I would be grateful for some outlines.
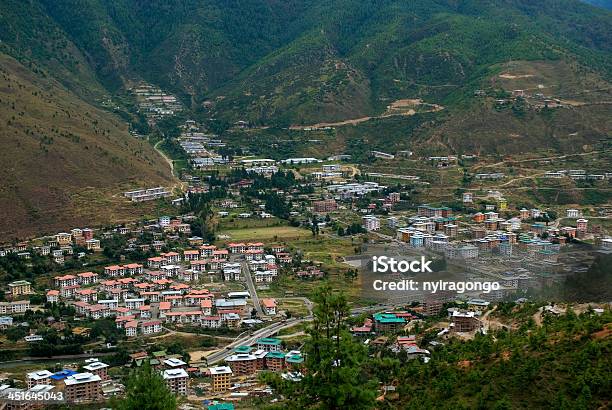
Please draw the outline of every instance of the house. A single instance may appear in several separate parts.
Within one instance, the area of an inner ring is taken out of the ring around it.
[[[78,285],[78,280],[77,276],[73,275],[65,275],[63,276],[55,277],[54,280],[56,287],[62,288],[65,287],[69,286]]]
[[[277,311],[277,304],[275,299],[269,298],[264,298],[260,300],[265,314],[268,315],[272,316],[276,315]]]
[[[124,327],[126,334],[127,337],[135,337],[137,334],[138,321],[130,321],[126,323],[125,322]]]
[[[149,321],[145,322],[142,322],[141,325],[142,334],[147,335],[158,333],[162,332],[162,326],[160,321]]]
[[[362,218],[363,226],[367,231],[375,231],[380,229],[380,219],[372,215],[367,215]]]
[[[98,282],[98,274],[93,272],[83,272],[76,275],[77,277],[77,281],[82,285],[86,285],[93,284]]]

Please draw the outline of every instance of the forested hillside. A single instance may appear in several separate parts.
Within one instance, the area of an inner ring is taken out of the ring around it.
[[[136,0],[30,0],[25,3],[11,0],[3,4],[0,36],[7,51],[19,58],[34,60],[49,67],[53,73],[67,82],[101,84],[110,91],[117,91],[133,80],[144,79],[181,94],[197,111],[205,100],[215,100],[213,114],[231,119],[247,119],[254,122],[286,124],[343,119],[376,113],[392,99],[420,97],[436,102],[454,103],[488,78],[492,66],[511,60],[565,60],[599,73],[608,81],[611,74],[612,14],[574,0],[547,0],[536,2],[521,0],[410,1],[384,0],[291,1],[253,0],[238,3],[215,0],[140,1]]]
[[[80,178],[75,190],[107,181],[112,185],[159,176],[162,182],[169,179],[159,157],[147,145],[132,141],[109,108],[117,103],[116,111],[127,121],[136,113],[128,89],[143,80],[179,96],[195,120],[215,119],[222,132],[238,120],[248,121],[252,127],[304,127],[323,122],[339,122],[335,146],[339,151],[367,140],[368,146],[391,150],[402,149],[506,154],[544,148],[564,152],[588,149],[607,138],[611,128],[612,12],[574,0],[331,0],[250,0],[238,2],[219,0],[4,0],[0,5],[0,52],[4,74],[23,84],[18,90],[32,94],[48,92],[46,100],[21,97],[21,113],[3,109],[3,137],[11,148],[5,154],[12,158],[15,149],[28,160],[19,165],[28,171],[39,156],[38,142],[31,145],[32,131],[43,141],[59,141],[55,135],[71,128],[76,117],[81,119],[79,138],[92,140],[59,151],[56,158],[47,153],[46,166]],[[12,192],[1,197],[2,202],[14,205],[24,217],[15,221],[16,227],[47,207],[31,205],[32,193]],[[552,110],[529,107],[521,99],[510,100],[512,89],[541,94],[540,99],[556,102],[564,109]],[[116,158],[115,163],[84,167],[94,142],[114,153],[94,158]],[[388,115],[395,101],[420,99],[436,110],[424,112],[422,107]],[[17,184],[51,186],[45,177],[53,172],[29,173],[13,174]],[[68,193],[63,187],[54,192],[53,209],[63,209]],[[95,109],[101,123],[113,123],[113,128],[86,125]],[[17,101],[5,87],[2,98],[5,105]],[[134,152],[141,152],[147,161],[135,161]],[[2,174],[12,171],[3,161]],[[69,112],[70,121],[55,112]],[[102,178],[108,170],[117,178]],[[359,126],[342,126],[357,119]],[[475,98],[476,89],[485,97]]]

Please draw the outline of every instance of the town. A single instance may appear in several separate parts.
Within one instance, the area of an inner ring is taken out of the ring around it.
[[[129,372],[147,365],[154,369],[185,408],[202,402],[211,408],[227,408],[267,397],[270,401],[277,393],[260,374],[271,373],[298,384],[307,373],[303,334],[314,319],[312,293],[320,284],[329,283],[352,297],[350,334],[369,349],[386,349],[426,363],[431,360],[431,350],[453,339],[470,340],[478,334],[512,326],[494,314],[502,303],[530,304],[540,291],[559,285],[575,272],[585,272],[598,256],[612,253],[608,207],[525,207],[509,188],[506,196],[492,184],[507,177],[504,172],[474,172],[467,187],[433,203],[417,203],[418,191],[429,185],[427,173],[452,171],[459,161],[475,161],[475,156],[432,156],[416,160],[410,152],[397,155],[427,164],[413,176],[374,172],[353,162],[347,153],[322,159],[311,157],[273,159],[215,153],[228,147],[214,136],[205,136],[193,120],[181,125],[180,147],[190,159],[180,175],[186,186],[183,193],[169,187],[137,187],[120,195],[128,202],[160,202],[166,215],[116,226],[71,228],[53,235],[10,243],[0,248],[0,265],[9,273],[0,307],[3,353],[1,396],[60,392],[69,403],[103,403],[123,394]],[[495,281],[501,286],[490,291],[441,291],[391,297],[383,292],[368,292],[362,260],[385,249],[427,264],[424,274],[440,274],[475,283]],[[558,315],[570,309],[592,309],[601,316],[610,307],[604,304],[565,306],[541,305],[534,316]],[[554,172],[554,178],[588,177],[592,171]],[[383,162],[395,160],[395,155],[373,152]],[[600,172],[604,183],[609,184],[611,172]],[[26,355],[33,364],[21,365],[18,358]],[[165,112],[145,105],[157,118]],[[384,386],[380,394],[387,394],[392,386]],[[172,102],[166,95],[159,101]]]

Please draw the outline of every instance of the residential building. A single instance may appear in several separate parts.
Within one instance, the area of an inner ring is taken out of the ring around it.
[[[64,379],[65,388],[64,389],[66,401],[71,402],[96,401],[101,398],[101,380],[100,376],[89,373],[76,373]]]
[[[13,297],[24,295],[28,295],[32,293],[31,284],[30,282],[23,280],[13,282],[9,283],[8,286],[10,292]]]
[[[231,368],[227,366],[217,366],[209,368],[209,373],[210,371],[212,381],[211,385],[213,392],[222,392],[228,390],[231,386],[231,378],[233,373]]]
[[[181,368],[172,368],[174,369],[163,370],[162,376],[171,392],[177,395],[187,395],[187,389],[189,377],[185,369]]]

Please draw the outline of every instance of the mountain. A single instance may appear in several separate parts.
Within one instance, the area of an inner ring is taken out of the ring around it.
[[[176,94],[198,119],[214,118],[224,124],[246,119],[256,126],[296,127],[325,122],[358,125],[337,128],[335,150],[367,145],[373,148],[454,151],[504,154],[543,148],[566,152],[586,149],[606,138],[611,129],[612,13],[575,0],[289,0],[19,0],[4,0],[0,5],[0,53],[4,74],[23,86],[3,90],[3,102],[21,98],[15,110],[3,108],[2,138],[9,144],[8,159],[17,153],[25,158],[11,184],[40,185],[49,191],[58,181],[55,170],[78,180],[57,188],[49,205],[64,207],[70,194],[86,186],[107,188],[139,179],[167,183],[171,178],[150,146],[129,137],[117,114],[102,105],[110,100],[126,121],[135,114],[128,88],[143,80]],[[17,207],[22,217],[9,225],[16,227],[47,211],[46,205],[31,206],[31,193],[16,193],[3,185],[2,203]],[[501,107],[494,101],[520,88],[561,104],[563,109],[530,110],[520,99]],[[23,171],[42,164],[45,172]],[[475,98],[474,91],[482,89],[487,97]],[[61,137],[70,131],[82,139]],[[3,160],[0,171],[12,171]]]

